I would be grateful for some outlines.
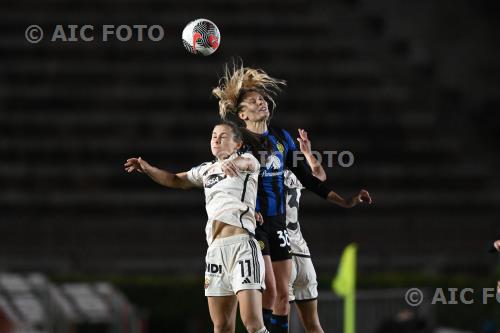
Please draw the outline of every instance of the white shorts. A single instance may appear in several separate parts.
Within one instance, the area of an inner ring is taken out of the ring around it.
[[[312,300],[317,299],[318,295],[317,286],[317,279],[315,270],[312,261],[310,257],[303,257],[295,255],[292,255],[292,267],[291,278],[289,286],[289,302]]]
[[[205,296],[227,296],[234,295],[239,291],[253,289],[260,290],[265,289],[264,279],[265,269],[263,258],[259,245],[256,240],[248,235],[238,235],[214,240],[207,250],[206,259],[205,282]]]

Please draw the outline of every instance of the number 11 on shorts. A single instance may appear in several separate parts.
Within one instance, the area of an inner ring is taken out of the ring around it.
[[[250,260],[242,260],[238,262],[240,265],[241,273],[241,277],[250,277],[251,275],[251,269]],[[247,266],[248,271],[248,275],[245,275],[245,269],[244,264],[248,265]]]

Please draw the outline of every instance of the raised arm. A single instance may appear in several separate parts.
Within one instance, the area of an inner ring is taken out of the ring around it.
[[[124,165],[126,171],[130,173],[134,171],[147,174],[151,179],[157,183],[166,187],[180,189],[188,189],[196,186],[190,181],[187,176],[187,172],[185,172],[174,174],[169,172],[150,165],[147,161],[144,160],[140,157],[136,158],[129,158]]]
[[[326,175],[325,171],[320,162],[316,159],[312,153],[311,144],[310,139],[309,141],[307,132],[303,129],[298,129],[299,136],[298,140],[301,152],[303,153],[312,171],[312,175],[322,181],[326,181]]]

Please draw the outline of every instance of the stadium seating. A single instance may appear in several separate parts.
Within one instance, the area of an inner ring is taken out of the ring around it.
[[[182,192],[160,188],[142,175],[124,173],[123,164],[127,157],[140,156],[153,164],[172,171],[182,171],[210,158],[208,141],[212,125],[218,120],[216,99],[209,97],[225,62],[239,55],[248,66],[260,66],[274,76],[288,80],[288,86],[279,98],[273,122],[294,134],[298,127],[307,129],[316,150],[352,151],[356,161],[351,168],[327,167],[328,182],[343,195],[351,195],[361,188],[369,189],[376,204],[348,211],[331,206],[311,194],[304,195],[301,211],[301,224],[320,269],[333,272],[342,248],[350,241],[359,242],[361,269],[410,268],[446,269],[463,265],[482,270],[487,264],[481,255],[485,239],[498,229],[495,219],[498,209],[493,169],[497,158],[490,157],[495,147],[485,145],[477,131],[488,126],[489,117],[473,109],[492,98],[481,88],[484,72],[463,69],[460,59],[471,62],[472,50],[462,50],[442,42],[453,32],[440,22],[439,8],[429,9],[435,2],[425,0],[407,8],[395,1],[323,1],[291,0],[284,7],[275,1],[257,1],[255,5],[219,0],[211,3],[195,0],[196,13],[174,1],[96,1],[52,2],[48,5],[32,1],[0,5],[2,65],[0,123],[0,268],[59,270],[197,272],[203,268],[205,215],[202,194],[195,191]],[[164,24],[167,36],[160,42],[49,42],[49,33],[56,24],[139,24]],[[206,58],[191,56],[181,47],[180,30],[195,15],[202,15],[215,21],[222,31],[222,44],[216,54]],[[39,44],[29,44],[23,39],[25,27],[37,23],[46,30],[47,38]],[[455,43],[467,43],[483,32],[457,28]],[[469,11],[481,19],[481,8],[468,8],[463,0],[453,13],[459,18]],[[418,23],[430,10],[434,15]]]

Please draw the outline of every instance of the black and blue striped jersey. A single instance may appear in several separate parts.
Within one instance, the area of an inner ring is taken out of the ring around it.
[[[256,206],[256,210],[265,216],[273,216],[285,214],[285,202],[284,173],[287,155],[296,149],[295,143],[288,132],[283,130],[283,140],[281,140],[275,132],[267,131],[261,135],[271,141],[272,151],[267,157],[265,161],[261,161],[261,165],[259,177],[257,202]]]
[[[277,128],[272,128],[259,136],[262,142],[267,139],[270,143],[271,151],[267,153],[263,151],[256,158],[260,161],[261,165],[259,177],[256,207],[256,211],[261,213],[264,216],[272,216],[285,215],[286,209],[286,193],[284,183],[284,172],[287,168],[291,170],[303,184],[307,184],[307,188],[325,198],[330,190],[321,182],[312,175],[310,170],[306,165],[302,159],[297,159],[297,147],[291,136],[286,130]],[[265,155],[266,159],[260,158]]]

